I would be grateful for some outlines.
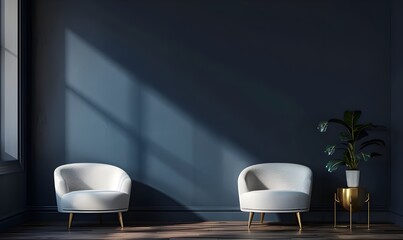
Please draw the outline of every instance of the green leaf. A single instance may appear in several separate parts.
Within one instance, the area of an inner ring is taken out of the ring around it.
[[[368,132],[365,130],[361,130],[360,132],[356,133],[355,134],[355,140],[357,141],[368,136]]]
[[[361,131],[365,129],[374,129],[375,127],[376,126],[371,123],[367,123],[369,124],[362,124],[356,125],[355,132],[357,132]]]
[[[345,132],[341,132],[339,135],[339,139],[342,141],[348,141],[352,140],[351,137],[351,135],[350,134]]]
[[[372,145],[385,146],[385,142],[383,140],[379,139],[374,139],[366,141],[362,143],[361,144],[359,150],[361,150],[367,147]]]
[[[373,152],[370,154],[372,159],[372,157],[374,157],[378,156],[382,156],[382,154],[375,152]]]
[[[377,156],[381,156],[381,154],[374,152],[370,153],[370,154],[362,152],[360,152],[359,155],[360,155],[360,159],[363,159],[364,161],[368,161],[369,159]]]
[[[326,121],[322,121],[321,123],[320,121],[317,127],[317,129],[321,132],[326,132],[328,126],[328,122]]]
[[[361,111],[345,111],[344,114],[344,122],[352,129],[360,117],[361,115]]]
[[[364,137],[368,136],[367,130],[371,130],[374,129],[374,125],[370,123],[368,124],[360,124],[355,126],[353,131],[354,131],[355,140],[356,139],[362,139]]]
[[[371,154],[363,153],[365,152],[360,152],[360,154],[362,158],[364,161],[368,161],[371,157]]]
[[[337,170],[340,165],[344,165],[346,163],[343,160],[339,159],[334,159],[336,160],[331,160],[326,164],[326,168],[328,172],[332,172],[336,170]]]
[[[329,119],[328,121],[330,124],[330,122],[339,124],[345,127],[350,131],[350,127],[342,120],[338,119]]]
[[[382,130],[385,129],[381,126],[374,125],[371,123],[367,123],[369,124],[357,125],[355,131],[353,132],[357,135],[356,139],[359,140],[369,135],[367,131],[372,131],[378,129]]]
[[[324,152],[328,154],[328,155],[332,155],[335,151],[336,149],[336,145],[330,145],[326,146],[326,148]]]
[[[351,111],[345,111],[344,114],[344,121],[349,127],[353,126],[353,112]]]

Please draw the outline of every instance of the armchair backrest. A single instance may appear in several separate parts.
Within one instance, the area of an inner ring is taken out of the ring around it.
[[[312,176],[312,172],[310,168],[299,164],[289,163],[264,163],[250,166],[244,169],[240,174],[238,180],[238,185],[239,195],[246,192],[258,190],[291,190],[303,192],[309,195],[311,194]]]

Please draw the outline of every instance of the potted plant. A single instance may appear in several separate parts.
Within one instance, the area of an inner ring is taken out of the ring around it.
[[[340,152],[339,156],[327,162],[326,169],[330,172],[336,171],[340,165],[345,165],[347,169],[346,171],[347,187],[359,187],[359,173],[358,166],[361,161],[367,161],[371,158],[382,155],[380,153],[374,152],[366,152],[367,148],[372,145],[385,146],[384,140],[378,139],[370,139],[368,132],[381,127],[371,124],[373,123],[359,124],[358,121],[361,115],[361,111],[344,111],[344,119],[330,119],[327,121],[320,122],[317,128],[320,132],[326,132],[329,123],[334,123],[342,126],[346,129],[339,134],[340,143],[332,145],[327,145],[324,152],[331,156],[333,156],[335,152]]]

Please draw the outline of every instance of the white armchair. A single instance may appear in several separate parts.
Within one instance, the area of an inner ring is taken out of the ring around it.
[[[117,212],[122,229],[123,227],[123,221],[122,212],[128,211],[131,189],[131,180],[127,173],[121,169],[112,165],[97,163],[73,163],[57,167],[54,172],[54,180],[56,196],[58,211],[64,213],[69,213],[69,218],[68,229],[70,229],[74,213],[108,213]]]
[[[240,174],[238,180],[238,187],[240,206],[241,211],[249,213],[248,229],[250,229],[253,217],[255,212],[261,213],[261,224],[265,213],[287,213],[296,212],[300,230],[302,227],[300,213],[309,211],[310,206],[312,179],[312,171],[307,167],[302,165],[290,163],[264,163],[250,166],[244,169]]]

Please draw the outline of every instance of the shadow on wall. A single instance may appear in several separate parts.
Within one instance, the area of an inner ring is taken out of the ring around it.
[[[64,156],[54,156],[45,149],[36,152],[36,173],[42,172],[47,163],[58,157],[58,163],[88,161],[109,163],[123,168],[137,184],[148,186],[133,190],[133,196],[140,195],[142,200],[131,204],[133,209],[147,209],[149,203],[158,210],[170,209],[168,198],[189,210],[238,211],[237,178],[242,169],[251,164],[265,162],[293,162],[310,166],[314,173],[313,206],[332,206],[324,196],[332,196],[334,187],[339,185],[343,175],[332,176],[325,172],[322,153],[323,141],[316,130],[316,123],[329,113],[328,106],[333,104],[335,113],[343,112],[353,102],[358,106],[373,106],[373,89],[379,89],[378,82],[371,70],[378,66],[379,55],[361,57],[362,53],[377,50],[378,32],[361,34],[369,23],[356,18],[353,12],[346,12],[343,19],[329,32],[336,11],[321,4],[306,3],[242,1],[230,4],[220,0],[213,4],[191,1],[118,1],[82,1],[45,1],[43,22],[43,41],[54,39],[53,45],[36,51],[54,51],[63,46],[65,55],[48,53],[50,58],[64,65],[62,78],[53,72],[37,73],[40,97],[53,101],[53,89],[63,89],[62,96],[49,106],[58,109],[52,119],[45,118],[37,130],[38,142],[48,141],[46,134],[54,130],[59,138],[48,147],[63,143]],[[42,182],[50,182],[49,175],[45,174],[35,178],[33,202],[37,204],[52,204],[54,196],[41,190]],[[329,82],[344,81],[352,88],[345,89],[342,83],[333,87],[333,92],[315,90],[323,84],[324,78]],[[60,28],[64,29],[57,38],[45,35]],[[355,89],[367,86],[361,93],[363,97],[357,100]],[[350,68],[357,62],[366,66],[364,70]],[[348,35],[339,33],[353,29]],[[345,93],[343,99],[339,98],[339,92]],[[39,111],[43,104],[38,100]],[[361,44],[362,38],[369,44]],[[167,197],[157,198],[160,193]],[[64,79],[54,84],[55,79]],[[355,79],[364,79],[365,84]],[[49,124],[55,127],[48,131]],[[336,71],[331,64],[337,64]],[[386,109],[381,103],[379,109]]]

